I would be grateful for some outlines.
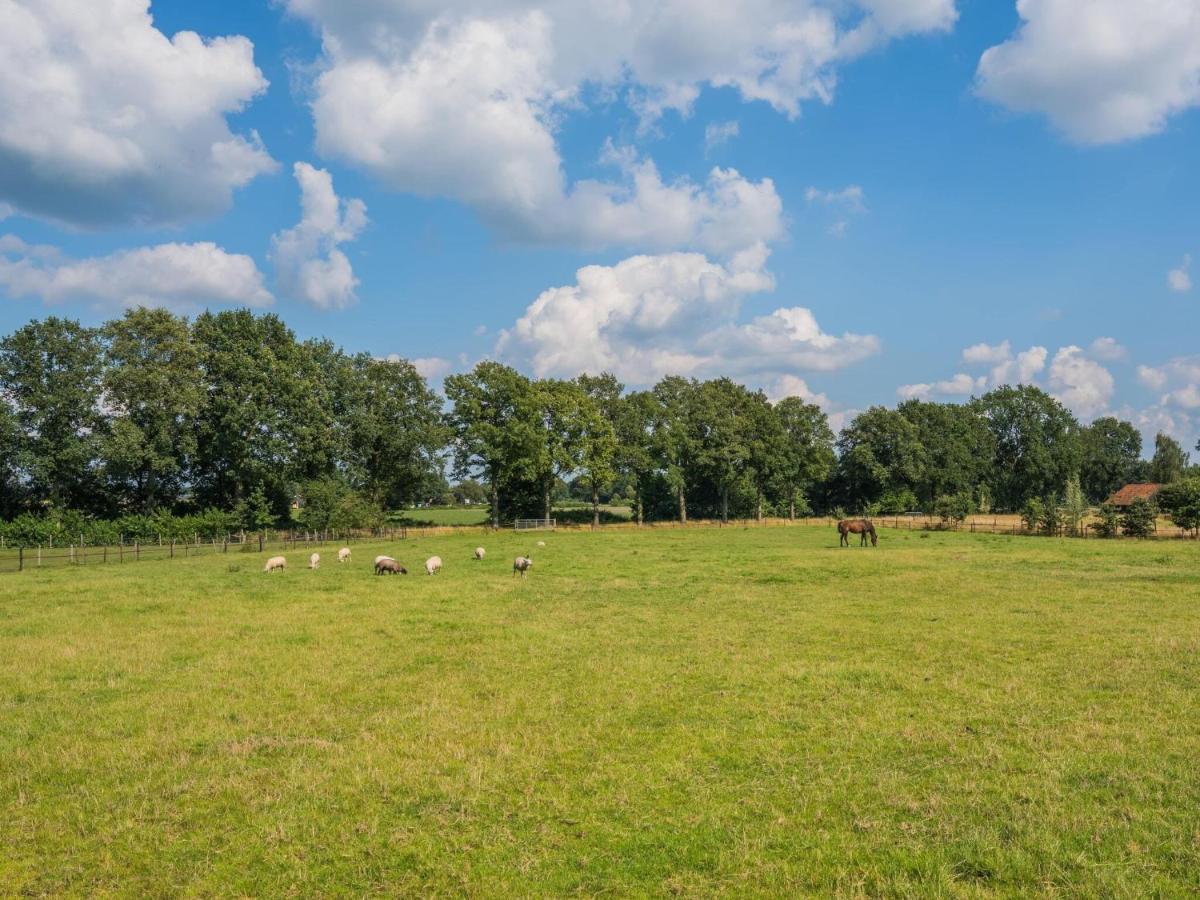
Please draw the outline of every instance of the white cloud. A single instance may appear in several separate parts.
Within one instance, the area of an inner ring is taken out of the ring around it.
[[[439,381],[449,374],[452,368],[452,364],[449,360],[439,357],[423,357],[412,360],[413,365],[422,376],[428,381],[435,382]]]
[[[319,150],[359,165],[399,190],[457,198],[474,206],[495,228],[518,240],[724,252],[725,235],[753,233],[739,245],[771,240],[781,232],[778,198],[770,181],[751,182],[730,171],[714,170],[707,184],[663,179],[651,161],[626,160],[616,181],[568,181],[554,133],[562,117],[596,97],[621,99],[646,122],[672,109],[686,114],[704,86],[735,88],[745,100],[764,100],[786,115],[795,116],[805,100],[831,101],[838,66],[893,38],[911,33],[949,29],[956,19],[954,0],[748,0],[737,5],[706,0],[635,4],[550,0],[534,9],[524,0],[458,0],[439,4],[377,0],[286,0],[288,9],[318,25],[324,49],[312,105]]]
[[[12,299],[35,298],[47,304],[82,302],[104,309],[143,306],[162,306],[179,310],[200,309],[212,304],[265,306],[274,302],[252,257],[230,253],[211,243],[169,243],[117,252],[108,256],[71,260],[52,247],[28,245],[12,236],[0,237],[0,286]]]
[[[987,380],[984,376],[973,377],[965,373],[958,373],[949,379],[930,383],[922,383],[903,385],[897,388],[897,395],[903,399],[925,399],[934,395],[968,397],[983,390],[986,386]]]
[[[1200,409],[1200,355],[1190,357],[1177,357],[1158,367],[1139,366],[1137,370],[1138,379],[1146,387],[1161,394],[1158,405],[1163,408],[1173,407],[1191,410]]]
[[[830,234],[836,237],[844,236],[849,226],[851,216],[860,215],[866,212],[865,194],[860,185],[851,185],[841,190],[823,190],[810,186],[805,193],[806,200],[809,205],[819,205],[828,208],[835,217],[827,229]]]
[[[1110,337],[1099,337],[1092,342],[1089,349],[1090,354],[1097,359],[1110,362],[1124,360],[1127,356],[1127,351],[1118,341]]]
[[[993,387],[1011,383],[1020,384],[1033,384],[1036,377],[1045,369],[1048,352],[1046,347],[1034,346],[995,366],[990,373],[990,382]]]
[[[979,61],[977,89],[982,96],[1016,111],[1041,113],[1072,140],[1085,143],[1103,143],[1136,138],[1162,131],[1171,116],[1200,103],[1200,6],[1192,0],[1017,0],[1017,10],[1023,22],[1010,40],[986,50]]]
[[[1190,273],[1191,259],[1191,255],[1185,255],[1180,265],[1176,268],[1169,271],[1167,277],[1168,285],[1172,291],[1179,293],[1189,292],[1193,286]]]
[[[1091,419],[1106,410],[1113,396],[1115,385],[1111,373],[1098,363],[1087,358],[1081,348],[1071,345],[1059,349],[1050,365],[1049,374],[1049,386],[1055,397],[1083,419]]]
[[[146,0],[60,0],[37,2],[0,2],[0,199],[22,213],[86,227],[175,223],[222,212],[230,205],[232,191],[276,166],[256,137],[231,134],[226,118],[266,89],[267,83],[254,63],[252,43],[240,36],[203,39],[193,32],[180,32],[169,39],[154,27]]]
[[[711,122],[706,125],[704,141],[705,154],[709,153],[717,147],[726,143],[739,135],[740,131],[739,122],[735,121]]]
[[[1152,390],[1160,391],[1166,386],[1168,379],[1168,373],[1163,369],[1143,365],[1139,365],[1137,369],[1137,377],[1142,384]]]
[[[977,364],[996,365],[1012,359],[1010,341],[1006,340],[1000,344],[992,346],[982,342],[963,349],[961,356],[963,362],[969,364]]]
[[[776,403],[783,399],[791,397],[797,397],[807,403],[813,404],[828,412],[831,405],[829,398],[825,393],[818,393],[811,390],[804,379],[792,374],[783,374],[773,380],[769,385],[766,391],[768,398],[772,403]]]
[[[718,374],[764,381],[798,370],[835,370],[878,353],[880,344],[875,336],[851,334],[836,336],[822,332],[810,310],[802,307],[782,308],[744,324],[736,322],[741,302],[748,296],[773,289],[773,279],[764,268],[767,252],[761,245],[738,254],[724,266],[696,253],[634,256],[612,266],[591,265],[577,271],[577,283],[544,291],[512,328],[501,333],[496,354],[532,369],[535,375],[573,375],[581,371],[612,371],[629,384],[650,384],[667,373],[701,377]]]
[[[271,257],[275,266],[279,292],[286,297],[301,300],[321,309],[341,309],[355,302],[355,289],[358,283],[348,259],[338,246],[356,238],[367,222],[365,205],[359,199],[341,200],[335,193],[330,173],[299,161],[294,167],[294,175],[300,186],[302,215],[299,225],[273,236]]]

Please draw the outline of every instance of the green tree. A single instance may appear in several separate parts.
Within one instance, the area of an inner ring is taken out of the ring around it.
[[[972,491],[989,477],[994,453],[994,441],[987,422],[975,406],[910,400],[898,405],[897,412],[914,424],[925,458],[919,479],[913,486],[914,492],[927,508],[940,496]]]
[[[1119,488],[1136,479],[1132,476],[1142,451],[1142,438],[1140,432],[1131,424],[1112,417],[1100,417],[1080,431],[1081,455],[1080,482],[1085,496],[1095,502],[1102,502]]]
[[[1120,517],[1117,507],[1110,503],[1104,503],[1099,508],[1099,519],[1093,528],[1098,536],[1104,538],[1114,538],[1119,533]]]
[[[97,463],[106,423],[100,411],[102,360],[99,333],[74,321],[52,317],[32,322],[0,341],[0,402],[7,402],[15,419],[15,461],[35,502],[49,502],[55,506],[97,511],[103,493],[98,490]]]
[[[948,494],[938,497],[933,506],[933,512],[945,523],[956,527],[971,514],[973,506],[973,498],[969,491],[961,491],[955,494]]]
[[[669,375],[653,387],[655,420],[652,425],[655,453],[660,471],[677,501],[679,520],[684,525],[687,521],[687,488],[697,452],[697,446],[692,433],[693,410],[696,403],[695,399],[699,389],[697,381]]]
[[[852,503],[860,510],[878,503],[886,495],[896,498],[903,492],[910,492],[924,477],[926,458],[917,427],[899,412],[875,405],[855,418],[842,432],[838,439],[839,465]]]
[[[431,479],[441,478],[441,455],[449,436],[440,401],[411,362],[401,359],[380,360],[364,353],[348,358],[338,387],[333,392],[345,433],[343,459],[352,483],[375,505],[407,506],[420,499]]]
[[[1160,484],[1170,484],[1182,478],[1189,465],[1189,455],[1178,442],[1169,436],[1160,432],[1155,437],[1155,451],[1150,463],[1150,476],[1152,482]]]
[[[19,480],[20,472],[18,465],[20,450],[20,437],[15,415],[6,401],[0,396],[0,518],[9,518],[18,514],[23,498]]]
[[[1056,536],[1062,524],[1062,517],[1058,497],[1054,495],[1050,495],[1042,501],[1041,515],[1038,525],[1041,532],[1048,536]]]
[[[102,447],[106,474],[125,507],[146,514],[179,502],[197,452],[196,427],[203,399],[198,352],[193,344],[187,320],[162,309],[139,308],[127,311],[122,318],[106,323],[102,330],[106,345],[103,387],[111,424]]]
[[[1031,498],[1055,494],[1063,488],[1068,477],[1078,471],[1081,457],[1078,423],[1066,407],[1037,387],[1024,385],[1017,387],[1005,386],[992,391],[972,403],[987,422],[995,443],[995,454],[992,476],[995,502],[1002,509],[1019,509]]]
[[[1040,497],[1032,497],[1027,499],[1021,510],[1021,516],[1023,525],[1026,530],[1030,532],[1035,532],[1039,527],[1043,519],[1045,510],[1045,503]]]
[[[1148,538],[1154,533],[1155,529],[1157,510],[1151,502],[1139,496],[1133,500],[1121,517],[1120,523],[1122,533],[1129,537],[1142,538]]]
[[[776,474],[782,497],[787,502],[789,519],[795,519],[798,498],[807,507],[806,496],[811,486],[828,478],[836,462],[833,450],[834,436],[824,412],[817,405],[807,403],[797,396],[781,399],[774,407],[783,435]]]
[[[472,372],[450,375],[445,379],[444,390],[452,406],[448,421],[451,429],[451,446],[456,477],[479,476],[489,485],[493,526],[498,528],[501,511],[500,487],[518,480],[536,477],[539,454],[543,452],[539,403],[531,382],[514,369],[492,361],[485,361],[476,365]]]
[[[1088,504],[1083,492],[1079,476],[1072,476],[1068,481],[1063,495],[1062,512],[1062,518],[1069,534],[1076,536],[1080,533],[1082,523],[1088,512]]]
[[[534,396],[538,411],[539,429],[539,451],[535,458],[535,478],[540,488],[543,501],[543,517],[550,518],[552,514],[552,495],[557,484],[582,467],[584,434],[588,421],[599,413],[582,388],[575,382],[552,379],[545,379],[534,383]]]
[[[615,423],[620,419],[623,387],[612,374],[605,373],[599,376],[580,375],[575,381],[584,395],[580,407],[581,447],[579,468],[590,489],[594,528],[600,525],[600,492],[611,485],[617,473],[617,447]]]
[[[273,526],[277,522],[277,517],[262,485],[254,485],[246,498],[239,502],[235,511],[239,520],[247,530],[259,531]]]
[[[615,462],[617,470],[627,478],[633,489],[634,516],[638,526],[642,525],[645,517],[646,498],[650,483],[656,471],[656,453],[657,443],[654,427],[660,416],[659,401],[653,392],[643,391],[625,395],[615,410],[614,427],[616,442]]]
[[[1200,477],[1189,477],[1168,485],[1160,491],[1156,498],[1157,503],[1168,515],[1173,523],[1182,529],[1189,530],[1196,534],[1200,534]]]
[[[721,520],[728,521],[730,488],[748,471],[751,456],[749,407],[751,402],[751,396],[747,389],[725,377],[701,383],[695,395],[691,422],[693,439],[696,450],[695,460],[697,468],[715,487],[719,498]]]

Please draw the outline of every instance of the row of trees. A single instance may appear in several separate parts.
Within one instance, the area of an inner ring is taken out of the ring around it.
[[[0,515],[69,510],[100,518],[220,510],[247,528],[288,515],[292,501],[302,497],[307,526],[318,529],[376,521],[385,510],[453,494],[487,501],[496,522],[519,516],[549,516],[555,496],[566,487],[591,501],[594,517],[611,497],[628,498],[640,519],[784,515],[810,512],[895,513],[917,509],[954,515],[979,510],[1022,510],[1030,500],[1063,497],[1070,486],[1083,503],[1097,503],[1128,481],[1177,482],[1190,472],[1188,454],[1171,438],[1159,434],[1152,460],[1141,460],[1141,435],[1130,423],[1105,417],[1083,427],[1062,404],[1034,386],[1001,387],[963,405],[910,400],[894,408],[873,407],[858,415],[835,437],[821,409],[794,397],[776,402],[727,378],[705,381],[669,376],[648,390],[628,391],[610,374],[535,380],[494,361],[446,378],[442,399],[409,362],[346,354],[325,340],[299,341],[278,317],[241,311],[206,313],[191,321],[160,310],[135,309],[95,330],[59,317],[36,321],[0,340]]]

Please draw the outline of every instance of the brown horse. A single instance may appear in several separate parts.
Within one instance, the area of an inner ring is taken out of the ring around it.
[[[860,546],[866,546],[868,535],[872,546],[877,546],[877,536],[875,528],[868,519],[855,519],[853,520],[842,520],[838,522],[837,527],[840,537],[840,546],[849,546],[849,540],[848,535],[852,533],[861,535]]]

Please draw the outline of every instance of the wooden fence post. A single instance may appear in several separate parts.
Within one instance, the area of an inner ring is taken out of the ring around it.
[[[23,557],[23,549],[24,551],[23,545],[19,547],[18,556],[18,571],[23,571],[24,566]]]

